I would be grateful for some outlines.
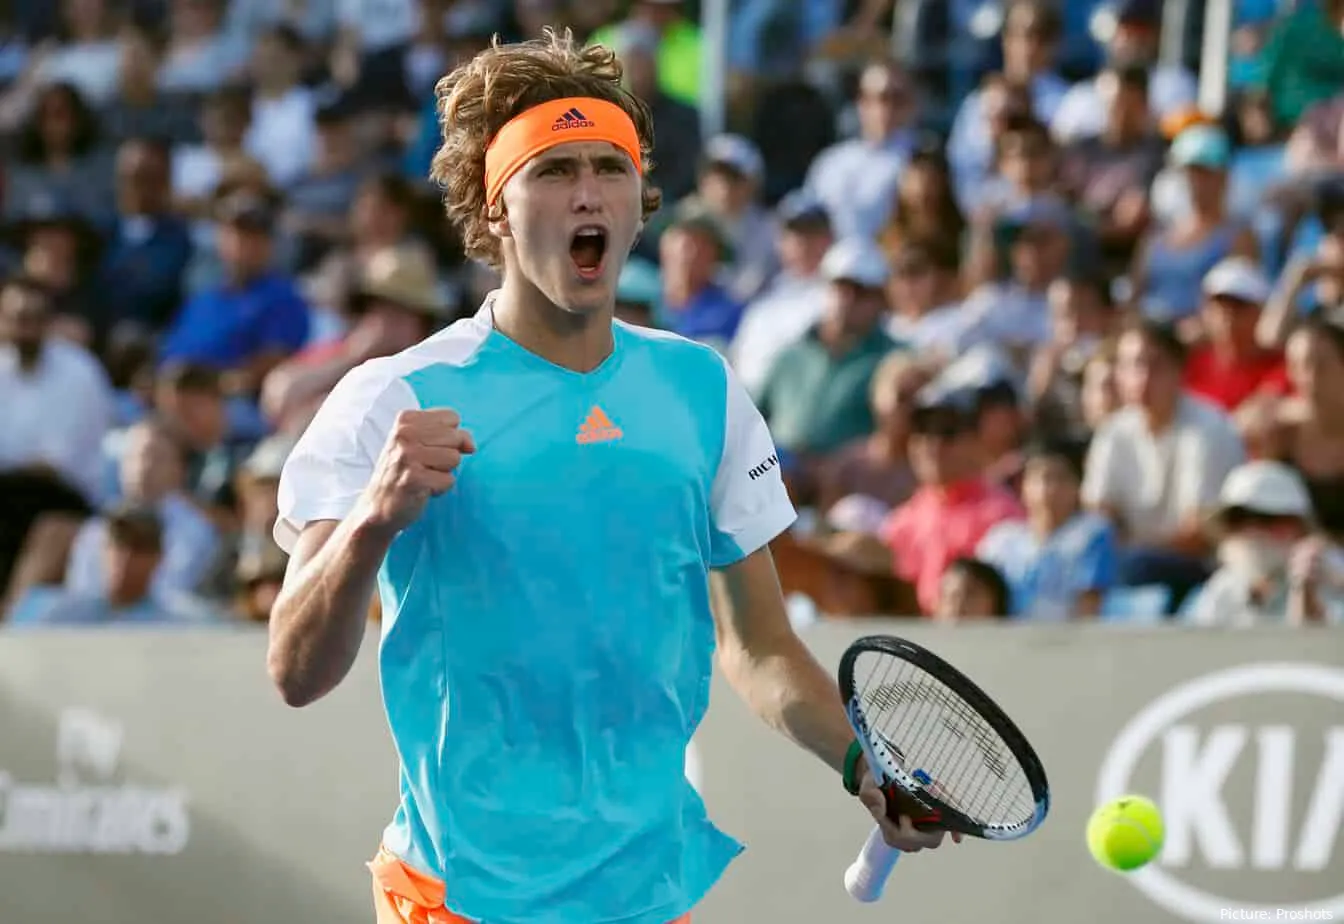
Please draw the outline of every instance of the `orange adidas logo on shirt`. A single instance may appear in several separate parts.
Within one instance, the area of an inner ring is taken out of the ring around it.
[[[612,421],[601,408],[594,406],[580,427],[576,439],[579,444],[587,444],[617,440],[623,438],[623,431],[617,426]]]

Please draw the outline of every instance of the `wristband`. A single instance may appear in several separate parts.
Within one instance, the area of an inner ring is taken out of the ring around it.
[[[863,750],[861,745],[856,739],[848,748],[844,761],[842,777],[843,784],[847,792],[852,795],[858,795],[860,786],[857,772],[860,759],[863,755]]]

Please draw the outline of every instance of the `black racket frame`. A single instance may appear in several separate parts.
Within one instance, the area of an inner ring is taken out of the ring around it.
[[[1023,770],[1037,805],[1048,808],[1050,795],[1048,779],[1043,764],[1025,736],[1003,710],[972,680],[945,660],[922,646],[902,638],[886,635],[872,635],[857,639],[845,651],[837,671],[842,702],[848,707],[856,695],[854,671],[857,660],[864,653],[874,653],[887,655],[909,663],[939,680],[959,696],[995,730]],[[925,830],[941,829],[979,838],[995,839],[990,826],[976,821],[924,789],[910,791],[895,781],[884,787],[890,817],[894,820],[901,814],[909,816],[915,827]],[[910,799],[927,809],[925,814],[917,815],[911,811]],[[900,742],[891,742],[899,749]]]

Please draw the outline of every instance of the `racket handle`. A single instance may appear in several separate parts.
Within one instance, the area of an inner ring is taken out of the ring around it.
[[[885,841],[880,828],[875,826],[866,841],[858,856],[845,873],[845,886],[850,896],[859,901],[867,903],[875,902],[881,897],[886,881],[901,855],[900,851],[889,846]]]

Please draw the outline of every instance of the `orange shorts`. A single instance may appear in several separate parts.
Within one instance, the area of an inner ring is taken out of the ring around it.
[[[373,890],[377,924],[474,924],[445,908],[445,886],[442,881],[413,869],[381,847],[374,860],[368,864],[373,876]],[[690,916],[686,915],[669,924],[689,924]]]

